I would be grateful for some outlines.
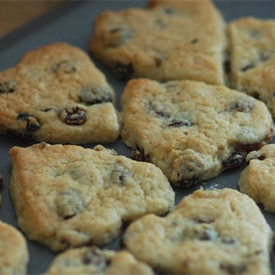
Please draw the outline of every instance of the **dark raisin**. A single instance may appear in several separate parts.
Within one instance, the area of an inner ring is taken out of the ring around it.
[[[101,87],[84,86],[80,91],[80,93],[79,97],[81,102],[84,102],[90,105],[94,104],[98,104],[102,103],[111,102],[113,101],[113,96],[111,90],[107,88]]]
[[[198,182],[198,180],[199,176],[193,176],[192,178],[178,181],[177,182],[173,182],[173,185],[177,187],[181,187],[186,188],[197,184]]]
[[[202,236],[200,236],[199,240],[206,241],[215,239],[217,236],[218,235],[216,231],[211,229],[207,229],[203,232]]]
[[[111,181],[116,184],[123,185],[125,181],[125,178],[129,176],[129,174],[130,174],[128,170],[122,166],[119,165],[118,164],[112,172],[111,175]]]
[[[163,9],[164,13],[168,15],[174,15],[175,14],[174,10],[171,9],[166,7],[166,8]]]
[[[191,122],[185,119],[180,119],[182,120],[177,119],[173,119],[168,125],[170,127],[181,127],[185,126],[188,127],[192,125]]]
[[[236,243],[236,240],[234,238],[230,237],[224,237],[226,236],[222,237],[221,238],[221,242],[225,244],[230,244],[231,245]]]
[[[66,108],[59,113],[59,116],[62,122],[66,123],[68,125],[81,125],[85,123],[86,119],[86,111],[78,107],[73,107],[69,108]]]
[[[258,157],[258,161],[259,159],[261,161],[266,159],[266,157],[265,156],[262,156]]]
[[[147,153],[146,155],[143,148],[142,150],[141,148],[137,146],[135,149],[133,149],[131,153],[133,158],[138,161],[141,161],[150,162],[150,157]]]
[[[227,159],[222,162],[223,168],[226,169],[231,169],[236,168],[243,164],[245,160],[245,158],[241,153],[237,152],[233,152]]]
[[[113,65],[113,71],[120,79],[125,80],[126,80],[132,77],[134,72],[134,69],[132,64],[131,63],[127,64],[123,64],[119,62],[118,62]]]
[[[117,47],[130,40],[133,38],[133,30],[127,26],[119,26],[110,30],[109,34],[105,37],[106,41],[106,46],[111,47]]]
[[[82,259],[83,264],[88,265],[92,265],[96,266],[96,267],[99,271],[103,271],[107,266],[107,262],[105,258],[99,254],[98,250],[94,247],[95,248],[91,248],[86,251],[83,256]]]
[[[243,66],[240,70],[243,72],[244,72],[251,69],[255,67],[256,66],[252,63],[250,63],[248,64]]]
[[[194,219],[194,222],[199,223],[204,223],[208,224],[213,223],[213,220],[209,219],[201,218],[197,218],[199,219]]]
[[[265,143],[263,142],[258,142],[260,143],[246,144],[238,144],[237,149],[240,151],[246,152],[257,151],[263,147]]]
[[[40,111],[45,112],[47,112],[53,109],[51,108],[47,108]]]
[[[16,82],[14,81],[5,81],[1,83],[0,84],[0,94],[7,93],[11,93],[15,91],[16,86]]]
[[[260,53],[260,57],[261,61],[264,61],[262,62],[269,60],[270,58],[270,54],[266,53]]]
[[[153,58],[156,65],[156,67],[160,67],[162,63],[162,58],[155,57]]]
[[[231,70],[231,64],[230,59],[228,59],[224,61],[224,70],[226,74],[230,74]]]
[[[161,20],[162,19],[158,19],[155,21],[156,29],[158,30],[162,30],[166,27],[166,23]]]
[[[191,44],[196,44],[200,41],[197,39],[193,39],[189,42],[191,42]]]
[[[242,99],[238,101],[231,105],[230,110],[231,111],[235,111],[247,113],[251,112],[252,108],[253,110],[254,103],[251,101],[249,101],[243,100]]]
[[[57,73],[58,72],[63,72],[67,74],[71,74],[75,72],[77,70],[76,66],[76,62],[72,60],[63,60],[53,65],[52,68],[53,72]]]
[[[40,124],[39,123],[35,117],[34,116],[27,113],[22,113],[18,115],[17,119],[22,121],[26,121],[27,122],[26,127],[27,131],[32,132],[37,130],[41,128]]]
[[[229,274],[240,274],[244,273],[247,269],[247,266],[245,264],[241,263],[242,264],[222,264],[220,265],[220,269],[221,269],[225,271]]]
[[[157,102],[154,102],[150,103],[150,109],[154,111],[156,113],[157,117],[165,118],[169,118],[170,116],[169,112],[167,108],[161,104],[158,104]]]

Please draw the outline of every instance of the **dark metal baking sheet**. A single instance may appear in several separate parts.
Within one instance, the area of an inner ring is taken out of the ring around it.
[[[102,11],[107,9],[116,10],[132,7],[145,7],[146,1],[131,1],[127,0],[119,1],[104,1],[74,1],[66,2],[47,14],[12,33],[0,40],[0,71],[14,66],[20,59],[23,54],[27,51],[53,42],[62,41],[78,46],[88,52],[89,39],[92,32],[92,23],[94,18]],[[35,143],[31,141],[27,141],[0,135],[0,171],[4,178],[2,190],[2,207],[0,210],[0,219],[16,227],[17,225],[15,213],[8,189],[11,171],[10,158],[8,152],[14,145],[25,147]],[[261,18],[275,18],[275,1],[241,1],[216,1],[215,4],[221,10],[227,22],[228,21],[245,16],[255,16]],[[28,241],[28,245],[30,256],[30,263],[28,267],[28,274],[40,274],[46,271],[55,254],[46,247],[35,242]],[[237,182],[241,171],[243,167],[223,173],[220,177],[207,181],[204,185],[206,189],[227,187],[237,189]],[[105,73],[109,81],[115,87],[117,94],[117,107],[119,110],[119,97],[126,82],[119,81],[103,66],[99,63],[95,62],[98,67]],[[116,149],[119,154],[130,156],[130,150],[118,140],[117,142],[105,146]],[[200,185],[192,188],[186,189],[175,188],[177,202],[184,196],[189,194],[201,186]],[[260,208],[274,231],[275,229],[275,218],[274,214],[267,213]],[[118,250],[121,236],[105,247]],[[273,274],[275,273],[275,265],[273,260],[272,266]],[[84,146],[92,148],[95,144],[89,144]]]

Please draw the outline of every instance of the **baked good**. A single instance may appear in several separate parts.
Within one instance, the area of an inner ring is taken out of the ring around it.
[[[26,242],[24,238],[20,232],[13,227],[1,221],[0,222],[0,274],[7,275],[21,275],[27,273],[27,266],[29,259],[28,251]]]
[[[226,43],[224,28],[224,23],[219,13],[210,1],[206,0],[190,1],[179,1],[162,0],[158,1],[150,1],[147,9],[131,8],[131,9],[114,12],[110,11],[104,11],[95,19],[93,33],[90,44],[90,48],[95,57],[103,62],[119,77],[123,79],[127,79],[135,77],[145,77],[162,81],[188,79],[204,81],[211,84],[224,84],[224,79],[223,66]]]
[[[239,183],[240,191],[248,195],[258,203],[262,203],[266,211],[275,212],[275,196],[274,189],[275,185],[274,181],[275,171],[275,144],[271,144],[263,147],[258,151],[254,151],[248,154],[246,159],[249,165],[243,170],[239,179]]]
[[[50,145],[42,143],[27,148],[13,147],[10,152],[13,167],[10,188],[20,228],[26,233],[31,240],[35,240],[48,246],[53,250],[58,251],[73,247],[90,244],[104,245],[117,237],[125,223],[128,223],[146,214],[151,213],[161,215],[169,211],[174,205],[174,193],[167,179],[158,168],[151,164],[137,162],[122,156],[117,156],[114,150],[106,149],[99,145],[92,149],[86,149],[73,145]]]
[[[260,147],[273,137],[273,123],[269,111],[263,103],[243,93],[220,86],[215,86],[193,81],[174,81],[163,83],[146,79],[137,79],[129,81],[123,93],[121,101],[123,122],[122,137],[124,142],[133,149],[133,157],[138,160],[149,161],[158,166],[174,185],[186,187],[217,176],[225,169],[234,168],[242,164],[245,159],[246,153]]]
[[[146,264],[136,260],[129,252],[125,251],[116,252],[109,250],[101,250],[94,246],[90,246],[92,247],[87,247],[71,249],[67,250],[56,257],[53,262],[50,266],[46,274],[48,275],[61,274],[125,274],[134,275],[138,274],[149,275],[153,275],[154,273],[152,269]]]
[[[118,137],[119,128],[116,111],[112,103],[114,96],[113,90],[106,80],[104,75],[96,68],[87,55],[81,49],[62,43],[55,43],[26,53],[16,67],[0,72],[0,132],[2,133],[54,143],[73,143],[106,142],[114,141]]]
[[[177,207],[167,217],[157,217],[153,215],[148,215],[131,224],[124,235],[124,242],[128,250],[138,259],[147,263],[157,270],[160,270],[160,274],[271,274],[269,254],[272,244],[273,233],[254,201],[247,196],[231,189],[209,191],[199,190],[188,196],[183,198]]]
[[[231,70],[232,86],[237,89],[255,97],[265,102],[272,112],[274,118],[275,116],[275,99],[274,95],[275,77],[275,20],[262,20],[250,17],[248,18],[242,18],[231,23],[228,28],[231,56]]]

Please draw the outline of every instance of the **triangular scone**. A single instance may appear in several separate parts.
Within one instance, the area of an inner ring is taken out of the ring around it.
[[[240,177],[239,182],[240,191],[248,195],[258,203],[262,203],[266,211],[275,213],[275,180],[274,182],[275,174],[275,144],[271,144],[263,147],[258,151],[254,151],[247,155],[248,166],[243,170]]]
[[[76,47],[61,43],[57,43],[39,48],[26,54],[16,67],[0,72],[0,132],[23,137],[30,137],[36,140],[57,143],[73,143],[106,142],[114,141],[118,137],[119,128],[116,111],[112,103],[114,99],[114,91],[107,82],[105,77],[94,65],[86,53]]]
[[[27,265],[29,260],[29,256],[27,246],[25,239],[19,231],[13,227],[1,221],[0,222],[0,274],[4,275],[9,274],[20,275],[27,274]]]
[[[47,275],[55,275],[57,274],[62,275],[73,274],[71,275],[80,274],[99,274],[103,275],[112,274],[120,274],[135,275],[139,274],[146,275],[154,275],[153,269],[146,264],[135,259],[129,252],[125,251],[116,252],[109,250],[102,250],[94,246],[78,248],[67,250],[56,257],[50,266],[46,274]]]
[[[272,112],[274,119],[275,117],[275,20],[262,20],[254,18],[243,18],[231,23],[228,28],[231,54],[231,70],[232,86],[237,89],[253,96],[265,102]]]
[[[147,263],[162,274],[253,274],[258,275],[271,274],[270,263],[270,254],[272,247],[273,233],[256,204],[249,197],[231,189],[206,191],[200,190],[184,198],[175,209],[165,217],[158,217],[154,215],[148,215],[140,219],[129,226],[124,236],[124,243],[129,251],[138,259]]]
[[[134,161],[123,156],[117,156],[113,150],[106,149],[101,146],[96,146],[93,150],[71,145],[64,146],[60,145],[49,145],[43,143],[27,148],[13,147],[10,152],[13,168],[10,188],[18,219],[18,224],[30,239],[38,241],[57,251],[91,243],[101,245],[108,243],[120,233],[124,222],[128,223],[148,213],[163,214],[169,211],[174,205],[174,193],[167,179],[158,168],[151,164]]]
[[[225,44],[225,40],[224,23],[219,13],[210,1],[206,0],[186,1],[167,1],[150,1],[147,9],[141,9],[135,8],[116,12],[106,11],[97,17],[94,23],[94,31],[90,44],[90,48],[93,54],[108,66],[120,77],[126,79],[136,77],[146,77],[162,81],[187,79],[203,81],[212,84],[224,84],[223,68]]]
[[[271,139],[273,135],[273,124],[271,116],[266,106],[261,102],[243,93],[220,86],[215,86],[193,81],[176,81],[164,83],[146,79],[139,79],[129,81],[122,95],[123,122],[122,137],[124,142],[134,149],[134,158],[138,160],[149,161],[159,167],[173,184],[177,186],[189,186],[217,176],[225,169],[237,167],[242,163],[247,152],[260,148],[263,144]]]

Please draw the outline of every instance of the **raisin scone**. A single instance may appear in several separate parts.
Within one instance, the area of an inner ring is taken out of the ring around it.
[[[16,67],[0,72],[0,132],[2,133],[54,143],[74,143],[107,142],[115,141],[118,136],[119,126],[116,111],[113,104],[114,96],[114,91],[107,82],[105,77],[94,65],[86,53],[76,47],[63,43],[54,43],[26,53]]]
[[[57,251],[86,244],[104,245],[116,237],[120,233],[124,223],[130,222],[146,214],[151,213],[161,215],[169,211],[174,205],[174,193],[167,179],[163,174],[160,169],[151,164],[134,161],[123,156],[117,156],[115,151],[105,148],[99,145],[92,149],[85,149],[79,146],[71,145],[64,146],[41,143],[27,148],[13,147],[10,151],[13,166],[10,190],[14,202],[20,228],[26,233],[31,240],[36,240],[48,246],[53,250]]]
[[[240,191],[248,195],[258,203],[262,203],[266,211],[275,212],[275,191],[274,193],[275,185],[274,179],[275,175],[275,144],[271,144],[263,147],[258,151],[254,151],[248,154],[246,159],[249,165],[242,171],[239,182]]]
[[[231,23],[228,28],[231,56],[231,74],[232,86],[237,89],[255,97],[265,102],[272,112],[274,118],[275,116],[275,35],[275,20],[262,20],[254,18],[243,18]]]
[[[50,266],[46,274],[46,275],[63,274],[115,274],[113,275],[122,274],[135,275],[139,274],[146,275],[154,275],[152,268],[146,264],[139,261],[134,258],[129,252],[125,251],[116,252],[109,250],[102,250],[94,246],[78,248],[67,250],[56,257],[53,262]]]
[[[269,256],[272,244],[273,233],[254,201],[247,196],[233,189],[222,189],[209,191],[199,190],[184,198],[176,208],[167,217],[158,217],[151,214],[143,217],[129,226],[124,236],[124,242],[128,250],[138,259],[145,262],[163,274],[256,274],[260,275],[271,274]]]
[[[124,142],[133,149],[133,156],[136,160],[149,161],[159,167],[174,185],[186,187],[217,176],[225,169],[234,168],[242,164],[245,159],[247,152],[260,148],[263,144],[271,139],[273,135],[273,124],[271,116],[266,106],[261,102],[243,93],[220,86],[212,86],[201,82],[189,81],[174,81],[163,83],[147,79],[138,79],[129,81],[121,98],[123,122],[122,137]]]
[[[224,23],[219,13],[210,1],[206,0],[190,1],[166,1],[150,1],[147,9],[134,8],[117,12],[105,11],[97,17],[94,23],[94,29],[90,44],[90,48],[95,57],[101,60],[119,77],[123,79],[127,79],[135,77],[143,77],[155,79],[160,81],[190,79],[203,81],[212,84],[224,84],[223,66],[226,43],[224,28]]]
[[[0,222],[0,275],[21,275],[27,273],[27,265],[29,260],[29,256],[26,242],[22,234],[17,230],[13,227],[1,221]]]

